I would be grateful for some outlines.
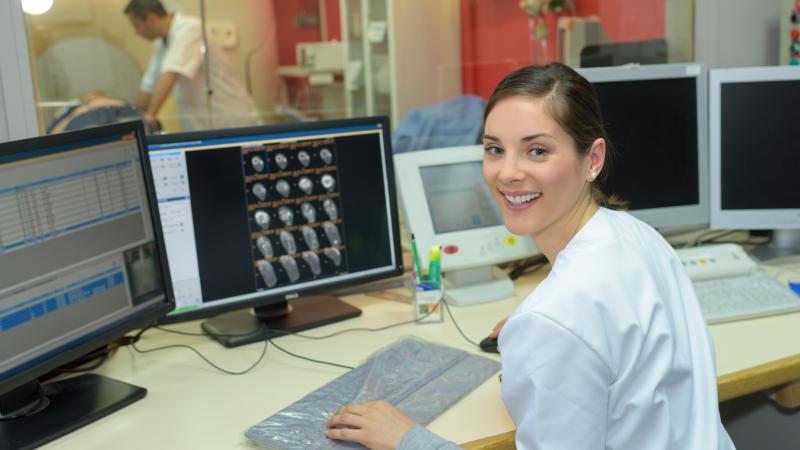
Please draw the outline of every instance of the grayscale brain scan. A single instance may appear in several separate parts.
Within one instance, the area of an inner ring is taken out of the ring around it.
[[[302,166],[304,167],[308,167],[310,163],[311,159],[309,153],[304,150],[301,150],[298,154],[298,159]]]
[[[256,239],[256,245],[258,249],[262,254],[264,258],[272,258],[274,254],[270,239],[264,236],[261,236]]]
[[[313,183],[310,178],[306,177],[301,177],[298,183],[298,187],[307,195],[311,194],[313,190]]]
[[[259,200],[264,201],[266,198],[267,194],[267,190],[263,184],[259,183],[255,183],[252,188],[253,193]]]
[[[328,240],[331,244],[336,246],[341,245],[342,241],[338,229],[335,224],[330,222],[326,222],[322,225]]]
[[[316,253],[309,251],[304,251],[302,255],[303,260],[308,264],[311,270],[314,275],[319,275],[321,272],[321,264],[319,258]]]
[[[301,205],[301,212],[304,217],[308,223],[312,223],[316,222],[316,210],[310,203],[306,202]]]
[[[251,164],[252,166],[255,171],[260,173],[264,171],[265,165],[263,158],[259,156],[253,156],[251,159]]]
[[[327,148],[323,148],[320,152],[320,156],[323,161],[326,165],[330,165],[331,164],[333,160],[333,156],[332,152],[328,149]]]
[[[291,209],[285,206],[281,206],[278,211],[278,215],[279,219],[283,222],[285,226],[291,226],[293,223],[294,215]]]
[[[257,210],[254,215],[255,223],[261,228],[265,230],[269,228],[270,223],[270,219],[269,214],[262,210]]]
[[[280,257],[280,262],[291,282],[297,281],[300,277],[300,275],[297,263],[292,257],[285,255]]]
[[[278,279],[274,269],[270,263],[263,261],[258,263],[257,268],[267,286],[272,287],[276,285],[278,281]]]
[[[280,153],[278,153],[275,157],[275,161],[280,170],[285,170],[288,165],[288,159],[284,154]]]
[[[297,252],[296,244],[295,240],[292,234],[286,231],[281,231],[279,237],[281,243],[287,254],[293,254]]]
[[[323,203],[323,208],[327,215],[330,220],[334,220],[338,219],[338,208],[335,202],[330,199],[326,199]]]
[[[321,181],[322,186],[329,192],[333,191],[335,187],[335,181],[334,177],[328,174],[326,174],[322,176]]]
[[[322,251],[337,267],[341,265],[342,259],[341,254],[339,250],[335,248],[326,248]]]
[[[284,180],[279,180],[276,184],[276,190],[281,196],[285,198],[289,196],[291,190],[288,182]]]
[[[320,246],[317,234],[316,233],[313,228],[306,226],[302,226],[302,234],[305,241],[309,249],[314,250],[318,249]]]

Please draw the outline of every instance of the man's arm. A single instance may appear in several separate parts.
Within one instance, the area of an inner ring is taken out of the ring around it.
[[[156,83],[155,88],[149,100],[146,111],[146,117],[154,119],[164,102],[171,92],[176,82],[179,75],[174,72],[162,72],[159,76]]]
[[[134,105],[139,108],[143,110],[147,111],[152,95],[150,92],[140,91],[137,95],[134,101]]]

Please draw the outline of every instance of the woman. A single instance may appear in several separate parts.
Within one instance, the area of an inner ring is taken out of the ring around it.
[[[608,172],[605,168],[611,157],[596,96],[590,84],[573,70],[559,63],[542,67],[527,67],[510,74],[499,84],[488,103],[484,117],[484,177],[502,211],[506,227],[514,234],[529,234],[553,266],[549,274],[503,324],[498,325],[503,372],[502,397],[517,427],[516,444],[519,449],[730,449],[734,447],[719,419],[713,347],[691,284],[672,248],[650,227],[616,208],[619,203],[606,197],[598,186]],[[329,420],[328,437],[358,442],[371,448],[448,448],[456,446],[419,427],[385,401],[345,406]]]

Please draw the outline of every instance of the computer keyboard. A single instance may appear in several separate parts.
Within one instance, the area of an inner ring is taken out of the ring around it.
[[[704,317],[709,324],[754,318],[796,311],[800,311],[800,297],[776,279],[767,276],[760,272],[754,272],[746,275],[693,282]]]

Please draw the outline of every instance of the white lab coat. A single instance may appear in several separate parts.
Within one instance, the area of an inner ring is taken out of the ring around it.
[[[181,127],[184,131],[254,125],[261,124],[254,102],[237,76],[223,51],[209,37],[208,54],[210,85],[213,93],[210,98],[212,119],[208,118],[207,95],[205,72],[201,50],[201,25],[199,19],[175,13],[166,40],[158,39],[140,88],[144,92],[153,93],[159,75],[164,72],[176,72],[179,76],[173,91],[180,113]]]
[[[557,449],[706,450],[735,448],[719,419],[714,349],[691,283],[672,248],[652,228],[626,213],[600,208],[558,255],[547,277],[510,316],[499,337],[503,373],[502,397],[517,427],[517,449]]]

